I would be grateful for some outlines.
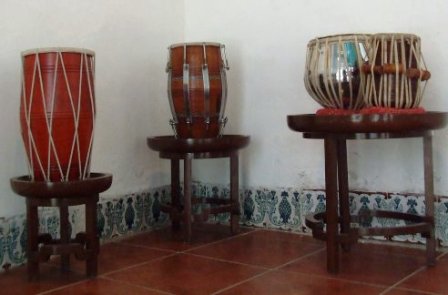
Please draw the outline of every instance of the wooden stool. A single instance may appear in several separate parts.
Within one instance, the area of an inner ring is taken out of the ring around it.
[[[360,114],[346,115],[323,115],[317,116],[313,114],[297,115],[288,116],[288,125],[293,131],[303,132],[303,137],[311,139],[323,139],[325,152],[325,175],[326,209],[324,213],[311,214],[306,217],[306,224],[312,229],[314,238],[326,240],[327,254],[327,271],[331,273],[339,273],[339,246],[342,245],[343,249],[350,250],[350,243],[355,243],[359,237],[367,235],[389,236],[421,233],[426,239],[426,251],[427,265],[435,265],[436,241],[434,231],[434,199],[432,145],[432,131],[445,127],[448,121],[448,114],[440,112],[427,112],[420,114],[394,114],[390,113],[365,115]],[[421,138],[423,143],[423,160],[425,199],[425,216],[398,212],[375,210],[355,216],[350,216],[349,203],[349,191],[347,157],[347,140],[386,139],[391,138]],[[363,219],[368,219],[373,217],[389,218],[407,221],[407,225],[391,227],[353,227],[353,223],[362,224]],[[323,230],[326,223],[326,231]]]
[[[170,204],[162,206],[161,210],[168,213],[172,221],[172,225],[174,229],[179,227],[180,219],[183,219],[185,224],[185,241],[191,241],[191,204],[201,202],[217,205],[216,207],[208,208],[204,210],[200,216],[194,216],[198,220],[206,220],[209,214],[215,214],[227,212],[231,212],[231,229],[232,233],[237,233],[239,229],[239,183],[238,150],[248,145],[250,140],[249,136],[233,135],[226,135],[216,138],[192,139],[177,139],[173,136],[161,136],[148,138],[147,143],[150,148],[159,152],[160,158],[171,159],[171,193],[172,199]],[[204,198],[192,197],[192,159],[199,159],[222,158],[225,157],[230,158],[230,200],[214,198]],[[184,159],[184,203],[182,208],[180,202],[180,190],[179,161]]]
[[[69,255],[73,254],[77,259],[86,260],[86,273],[89,277],[97,275],[97,256],[99,252],[99,240],[97,232],[96,206],[99,198],[99,193],[108,189],[112,182],[112,174],[90,173],[90,177],[82,180],[59,182],[53,182],[31,181],[29,176],[14,177],[9,181],[14,192],[26,198],[27,214],[27,257],[28,279],[38,278],[39,272],[39,262],[47,261],[51,255],[61,255],[61,271],[69,271]],[[53,207],[58,207],[60,211],[60,239],[54,239],[48,234],[39,234],[38,206]],[[86,232],[78,233],[74,239],[70,238],[68,214],[68,206],[85,205],[86,225]]]

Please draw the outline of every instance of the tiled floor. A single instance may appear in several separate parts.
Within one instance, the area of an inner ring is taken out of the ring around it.
[[[84,262],[72,261],[72,272],[60,274],[56,259],[42,265],[40,281],[28,283],[26,277],[26,267],[20,267],[0,275],[0,294],[130,294],[298,294],[388,294],[393,295],[448,294],[448,253],[440,251],[436,267],[429,268],[425,266],[424,250],[420,249],[362,243],[357,244],[350,252],[341,254],[341,272],[337,275],[327,274],[325,263],[326,257],[324,243],[306,236],[285,232],[243,228],[239,235],[231,236],[227,226],[204,225],[194,228],[192,243],[184,243],[177,234],[167,229],[140,235],[128,239],[102,245],[99,263],[99,276],[95,279],[85,279],[84,274]]]

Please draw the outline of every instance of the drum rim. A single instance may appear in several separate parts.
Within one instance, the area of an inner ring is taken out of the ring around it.
[[[21,52],[21,56],[25,56],[33,54],[48,53],[84,53],[90,55],[95,56],[95,52],[92,50],[84,48],[68,47],[44,47],[42,48],[35,48],[26,50]]]
[[[376,33],[371,35],[372,39],[380,37],[392,38],[393,37],[411,37],[414,39],[420,40],[421,39],[418,35],[411,33],[401,33],[397,32],[399,33]]]
[[[224,44],[217,42],[186,42],[182,43],[176,43],[169,46],[168,49],[170,49],[185,46],[201,46],[205,44],[207,46],[213,46],[220,47],[225,46]]]
[[[319,41],[326,40],[328,39],[334,42],[339,40],[340,37],[344,41],[350,40],[354,40],[354,37],[358,37],[357,38],[361,37],[366,41],[368,41],[371,36],[373,36],[373,34],[361,33],[344,33],[342,34],[338,34],[322,36],[316,37],[309,41],[308,46],[313,45]]]

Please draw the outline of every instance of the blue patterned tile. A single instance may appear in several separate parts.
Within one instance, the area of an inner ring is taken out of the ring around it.
[[[240,222],[244,225],[310,233],[309,229],[305,225],[305,218],[307,214],[325,211],[325,190],[302,190],[294,188],[280,188],[252,187],[240,189],[239,194],[241,218]],[[171,201],[170,185],[161,187],[119,196],[115,198],[100,198],[97,208],[98,231],[102,241],[163,227],[169,225],[169,216],[160,210],[160,205]],[[417,214],[423,214],[425,209],[424,197],[420,195],[391,193],[390,194],[374,193],[349,192],[350,211],[352,215],[358,214],[364,210],[387,210]],[[0,218],[0,265],[18,265],[25,263],[26,236],[25,215],[22,214],[8,219]],[[444,199],[435,204],[435,227],[436,235],[442,245],[448,246],[448,200]],[[41,232],[49,233],[54,237],[59,237],[59,214],[57,208],[39,208],[39,228]],[[210,197],[223,198],[229,198],[229,185],[193,182],[193,195],[204,198]],[[69,218],[73,236],[85,228],[85,211],[83,206],[74,206],[69,209]],[[366,226],[391,226],[404,225],[404,222],[391,219],[383,219],[373,218],[364,221]],[[395,236],[393,240],[417,243],[426,242],[420,235]],[[215,223],[229,223],[230,215],[225,213],[210,216],[208,222]],[[193,210],[198,213],[206,206],[199,203]],[[379,240],[384,237],[374,237]]]

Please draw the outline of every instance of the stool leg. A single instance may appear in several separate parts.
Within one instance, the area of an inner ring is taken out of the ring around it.
[[[424,175],[425,197],[425,212],[426,216],[430,218],[433,223],[429,237],[427,237],[426,242],[426,247],[427,265],[431,266],[435,265],[436,261],[436,240],[434,230],[434,195],[433,172],[433,166],[432,143],[432,134],[424,136],[423,140],[424,160]]]
[[[348,178],[347,155],[347,147],[345,139],[338,139],[338,152],[338,175],[339,197],[339,213],[341,217],[341,233],[347,235],[349,234],[350,228],[350,220],[349,197]],[[350,243],[343,243],[342,246],[343,250],[348,251],[350,250]]]
[[[180,225],[179,214],[176,213],[180,212],[181,207],[179,198],[180,192],[179,187],[180,189],[179,163],[179,159],[171,159],[171,197],[172,209],[175,213],[176,214],[171,214],[172,229],[175,230],[180,228]]]
[[[324,139],[325,151],[325,179],[326,201],[327,236],[326,244],[327,248],[327,271],[330,273],[338,273],[339,269],[339,246],[337,238],[338,238],[338,218],[337,181],[337,140],[331,137],[327,137]]]
[[[60,230],[61,244],[64,245],[68,245],[70,241],[69,230],[69,226],[70,226],[68,218],[68,207],[66,204],[62,204],[59,208],[60,214]],[[61,271],[66,272],[70,271],[70,255],[68,254],[62,254],[61,257]]]
[[[27,270],[28,280],[30,281],[39,276],[38,250],[38,237],[39,225],[38,210],[38,206],[34,205],[31,199],[28,197],[26,202],[27,208]]]
[[[89,200],[85,205],[86,217],[86,225],[87,245],[88,257],[86,261],[86,272],[87,276],[92,277],[97,275],[98,264],[97,257],[99,253],[99,238],[97,232],[97,223],[96,208],[98,200],[98,194]]]
[[[240,215],[239,194],[239,165],[238,152],[233,152],[230,157],[230,195],[232,207],[231,216],[231,231],[233,235],[239,232],[239,219]]]
[[[191,211],[192,177],[192,163],[193,153],[187,153],[184,159],[184,209],[185,231],[185,240],[189,242],[191,241]]]

